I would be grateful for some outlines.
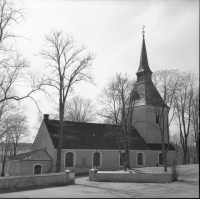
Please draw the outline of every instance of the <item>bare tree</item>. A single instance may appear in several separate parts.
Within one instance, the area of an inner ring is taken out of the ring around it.
[[[1,174],[2,178],[5,174],[4,172],[5,168],[6,158],[8,156],[10,149],[11,151],[10,137],[8,133],[6,133],[5,135],[4,133],[4,138],[5,139],[1,140],[0,149],[1,147],[1,151],[0,158],[1,156],[2,168]]]
[[[114,86],[113,85],[116,80],[116,76],[115,76],[109,80],[106,86],[106,87],[103,88],[98,98],[99,103],[103,106],[101,110],[97,113],[101,116],[105,123],[119,125],[121,122],[121,116],[120,118],[121,111],[120,113],[121,106],[121,102],[119,99],[118,91],[112,87]]]
[[[65,120],[77,122],[92,122],[96,120],[96,114],[95,107],[92,102],[91,99],[85,99],[82,97],[78,95],[76,96],[75,96],[71,99],[68,101],[66,101],[65,107],[64,118]]]
[[[18,26],[24,16],[22,5],[18,3],[12,1],[6,0],[2,0],[0,3],[0,56],[1,54],[0,63],[0,103],[7,100],[15,100],[19,101],[20,100],[28,97],[32,98],[31,94],[36,91],[41,89],[41,82],[37,81],[35,74],[28,72],[29,64],[27,60],[20,55],[14,47],[14,42],[13,38],[20,37],[20,36],[13,33],[13,27],[16,23]],[[26,87],[29,88],[26,94],[21,97],[17,91],[17,88],[21,88],[21,86],[24,86],[24,82],[26,82]]]
[[[176,117],[178,121],[178,125],[180,134],[180,139],[183,151],[184,156],[183,157],[183,164],[187,164],[188,162],[188,140],[189,134],[193,131],[191,130],[192,112],[192,107],[194,96],[195,83],[196,79],[194,74],[190,72],[182,72],[180,77],[179,79],[180,83],[179,88],[176,93],[175,102],[176,113]]]
[[[14,110],[15,108],[14,104],[9,103],[8,101],[4,101],[4,102],[0,104],[0,144],[4,138],[6,134],[8,129],[7,126],[7,122],[8,122],[10,118],[11,110]]]
[[[191,164],[196,164],[198,160],[197,154],[196,147],[195,137],[193,133],[190,133],[188,137],[188,147],[187,145],[188,149],[188,155],[187,153],[188,162],[186,163]]]
[[[192,102],[191,119],[191,128],[193,135],[194,140],[196,148],[197,163],[199,163],[199,89],[197,86],[194,90]]]
[[[30,73],[26,73],[28,68],[28,64],[26,60],[17,55],[18,56],[10,58],[7,62],[2,65],[0,65],[0,74],[1,72],[0,79],[0,103],[7,100],[14,100],[19,101],[25,98],[29,97],[33,99],[30,95],[36,91],[41,90],[42,83],[38,80],[37,81],[37,77]],[[29,89],[26,94],[20,96],[17,91],[17,88],[25,87],[24,86],[25,81]],[[30,84],[30,85],[27,84],[31,83]]]
[[[120,134],[116,132],[112,131],[111,132],[116,135],[116,139],[118,146],[120,155],[121,157],[121,149],[120,145],[123,143],[125,150],[125,158],[124,163],[126,164],[125,168],[126,167],[130,169],[130,143],[131,139],[132,139],[130,134],[132,126],[133,112],[136,99],[137,101],[139,97],[139,96],[136,91],[134,93],[134,81],[129,78],[127,74],[123,75],[121,73],[117,73],[114,77],[110,79],[107,85],[102,91],[102,92],[99,96],[99,101],[103,106],[102,110],[99,113],[100,116],[104,118],[112,124],[121,126],[121,129]]]
[[[24,114],[24,108],[23,108],[12,103],[12,105],[11,105],[7,103],[3,108],[4,109],[1,116],[0,123],[0,138],[1,156],[2,166],[2,171],[1,175],[4,176],[4,172],[6,157],[10,155],[16,155],[19,149],[24,146],[20,143],[20,142],[23,137],[28,135],[27,130],[27,122],[26,118]]]
[[[17,3],[9,0],[2,0],[0,3],[0,68],[0,142],[3,153],[2,152],[3,163],[5,163],[5,158],[8,154],[12,154],[17,152],[17,147],[19,140],[20,135],[22,135],[18,133],[22,131],[22,124],[23,123],[19,123],[19,119],[20,115],[16,116],[19,113],[16,108],[15,102],[23,99],[29,97],[35,101],[32,97],[31,94],[36,91],[40,90],[42,84],[37,80],[37,76],[29,71],[29,64],[27,60],[20,55],[15,47],[14,39],[21,36],[15,34],[14,29],[14,24],[19,25],[23,19],[24,15],[22,5],[21,3]],[[19,94],[18,89],[21,89],[23,87],[27,92],[22,95]],[[19,129],[20,124],[21,126]]]
[[[54,89],[55,89],[59,98],[59,137],[57,153],[56,172],[60,172],[61,162],[61,155],[63,135],[63,123],[65,107],[65,103],[68,96],[73,90],[75,84],[82,81],[93,82],[92,75],[90,74],[90,70],[91,62],[94,57],[91,53],[84,56],[82,54],[86,48],[84,46],[77,48],[74,43],[74,39],[70,36],[58,31],[53,31],[45,37],[46,44],[44,49],[40,53],[42,57],[48,61],[47,68],[53,72],[47,77],[45,79],[46,82],[44,86],[49,86]]]
[[[20,36],[18,34],[17,36],[14,32],[13,34],[12,28],[14,24],[19,24],[22,19],[23,21],[24,15],[24,10],[21,4],[8,0],[1,0],[0,5],[0,52],[10,52],[13,46],[10,42],[9,40]]]
[[[180,141],[180,137],[179,134],[175,134],[170,137],[170,142],[173,146],[175,149],[176,154],[175,155],[175,159],[178,164],[182,164],[182,161],[183,153]]]
[[[27,118],[26,116],[21,113],[19,113],[23,111],[22,110],[21,108],[20,112],[16,112],[12,117],[12,121],[10,121],[12,128],[10,130],[11,139],[12,147],[11,155],[16,155],[18,151],[22,148],[23,148],[23,145],[20,145],[20,143],[24,137],[28,136]]]
[[[179,87],[179,74],[178,70],[158,70],[153,74],[152,79],[154,83],[155,86],[159,92],[162,98],[159,98],[159,97],[156,90],[152,93],[151,100],[153,104],[154,108],[154,112],[157,119],[157,123],[158,124],[154,125],[159,131],[161,135],[162,151],[164,170],[167,171],[167,155],[169,148],[170,139],[169,128],[174,117],[175,113],[175,107],[174,105],[175,95]],[[168,148],[165,147],[165,142],[167,141]],[[165,134],[167,135],[167,139],[166,141],[165,138]]]
[[[167,131],[169,136],[169,134],[169,127],[171,124],[174,118],[175,114],[175,104],[174,106],[175,95],[179,87],[179,77],[180,75],[178,70],[169,70],[165,69],[167,70],[159,70],[154,73],[153,72],[152,79],[153,81],[155,86],[160,94],[165,104],[167,104],[168,108],[168,116],[169,116],[167,124]],[[168,136],[168,138],[170,137]]]

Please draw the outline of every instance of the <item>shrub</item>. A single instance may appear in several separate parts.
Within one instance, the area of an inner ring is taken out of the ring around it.
[[[172,181],[178,181],[179,171],[178,173],[177,167],[177,163],[176,159],[173,159],[171,167],[172,175]]]

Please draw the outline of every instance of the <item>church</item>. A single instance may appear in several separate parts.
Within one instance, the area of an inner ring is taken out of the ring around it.
[[[101,170],[118,170],[123,169],[123,165],[122,158],[120,158],[119,147],[116,138],[115,133],[120,132],[120,126],[95,123],[87,123],[64,121],[63,139],[63,143],[61,159],[61,171],[68,169],[74,170],[77,173],[86,173],[92,168],[97,168]],[[144,35],[143,36],[141,54],[139,66],[137,73],[137,81],[135,87],[139,94],[140,98],[135,105],[133,115],[133,125],[131,129],[130,150],[130,165],[132,168],[145,167],[155,167],[157,160],[160,166],[163,164],[162,155],[161,134],[157,127],[159,119],[155,113],[155,107],[165,106],[165,110],[167,107],[162,98],[154,85],[152,78],[152,72],[149,66],[148,61]],[[32,166],[30,166],[30,171],[26,170],[26,173],[20,172],[20,169],[18,169],[18,175],[22,175],[44,173],[55,172],[56,159],[58,143],[58,139],[59,121],[49,119],[49,115],[45,114],[37,135],[32,146],[32,153],[27,153],[23,156],[17,155],[6,160],[11,164],[18,159],[20,166],[17,168],[27,167],[26,164],[32,162]],[[167,159],[170,163],[172,161],[176,150],[170,144]],[[121,149],[121,156],[124,156],[125,150],[122,144]],[[164,131],[164,140],[167,144],[167,133]],[[7,173],[9,173],[9,167],[7,167]],[[168,114],[166,110],[164,114]],[[15,175],[14,171],[11,175]],[[167,120],[165,120],[167,126]]]

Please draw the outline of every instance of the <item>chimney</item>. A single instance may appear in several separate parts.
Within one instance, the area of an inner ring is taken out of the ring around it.
[[[45,114],[43,115],[44,119],[44,120],[48,120],[49,118],[49,114]]]

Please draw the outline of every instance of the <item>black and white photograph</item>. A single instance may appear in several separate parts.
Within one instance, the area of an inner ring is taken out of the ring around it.
[[[199,198],[199,0],[0,0],[0,198]]]

